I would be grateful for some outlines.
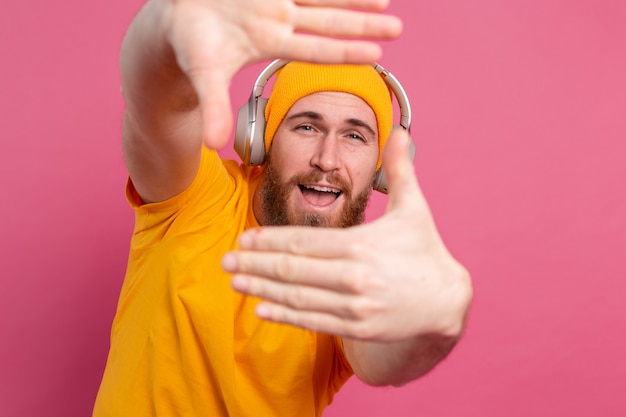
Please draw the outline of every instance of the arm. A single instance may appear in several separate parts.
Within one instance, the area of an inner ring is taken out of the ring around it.
[[[177,64],[174,52],[166,39],[161,19],[166,3],[162,1],[152,1],[145,4],[130,26],[122,44],[120,62],[123,94],[126,105],[123,124],[123,148],[125,161],[135,188],[146,203],[164,200],[180,192],[192,181],[199,164],[202,129],[197,96],[188,79]]]
[[[375,386],[383,386],[388,385],[401,386],[426,374],[450,352],[456,343],[457,337],[434,336],[417,337],[410,341],[389,343],[362,342],[344,339],[344,352],[356,375],[365,383]]]
[[[219,149],[228,141],[232,123],[229,89],[232,78],[243,66],[258,61],[273,58],[295,59],[322,62],[372,62],[380,56],[380,47],[369,41],[337,39],[331,37],[386,39],[396,37],[402,28],[398,19],[378,13],[386,5],[386,1],[346,0],[303,1],[296,0],[149,0],[137,15],[128,30],[121,49],[122,90],[126,105],[123,133],[123,145],[125,160],[135,187],[145,201],[160,201],[179,193],[191,182],[198,168],[202,143],[213,149]],[[363,11],[348,10],[349,6]],[[326,7],[313,7],[318,3]]]
[[[295,227],[267,228],[255,229],[242,234],[239,241],[241,250],[229,253],[223,258],[223,267],[233,274],[233,287],[238,291],[268,300],[258,305],[257,314],[264,319],[290,324],[343,337],[345,355],[358,377],[370,385],[402,385],[426,373],[449,353],[463,332],[472,296],[472,287],[469,274],[448,252],[437,231],[406,154],[407,134],[398,131],[393,133],[386,145],[383,164],[389,181],[389,202],[387,210],[382,217],[368,224],[347,229],[322,229]]]

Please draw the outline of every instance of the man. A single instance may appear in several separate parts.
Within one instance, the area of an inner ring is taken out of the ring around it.
[[[438,235],[407,156],[408,134],[391,131],[391,99],[384,83],[371,66],[289,64],[281,70],[266,109],[267,124],[264,135],[268,161],[261,167],[241,167],[231,161],[221,161],[214,150],[224,145],[230,132],[228,88],[233,75],[245,64],[269,58],[361,65],[379,59],[379,47],[369,42],[332,39],[325,36],[391,39],[400,33],[398,20],[378,13],[383,5],[374,1],[192,0],[152,0],[147,3],[130,26],[122,48],[121,67],[125,107],[123,151],[130,175],[127,196],[137,215],[128,267],[113,325],[109,358],[94,409],[94,416],[309,416],[319,416],[351,374],[372,385],[402,385],[426,373],[450,351],[462,333],[471,298],[471,285],[467,272],[451,257]],[[367,225],[348,227],[360,223],[375,173],[383,164],[391,195],[386,215]],[[257,227],[272,225],[331,226],[323,228],[297,227]]]

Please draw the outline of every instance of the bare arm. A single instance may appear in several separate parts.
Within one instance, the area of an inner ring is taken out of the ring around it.
[[[165,1],[153,1],[146,4],[131,24],[124,40],[121,51],[121,62],[122,90],[126,105],[123,127],[123,146],[125,161],[135,188],[147,203],[164,200],[182,191],[192,180],[198,167],[202,137],[202,127],[197,96],[188,79],[177,64],[174,52],[166,39],[161,20]]]
[[[344,339],[344,351],[355,373],[363,382],[375,386],[383,386],[388,385],[401,386],[428,373],[437,364],[451,351],[458,339],[433,336],[431,337],[417,338],[411,341],[390,343],[358,342]]]
[[[380,57],[380,48],[373,42],[333,38],[389,39],[399,35],[401,28],[399,19],[379,13],[386,6],[387,0],[149,0],[129,27],[121,49],[122,90],[126,104],[123,135],[125,160],[135,187],[145,201],[161,201],[182,191],[192,180],[198,167],[202,142],[214,150],[227,144],[231,129],[229,88],[233,76],[244,66],[253,62],[274,58],[294,59],[321,62],[372,62]]]

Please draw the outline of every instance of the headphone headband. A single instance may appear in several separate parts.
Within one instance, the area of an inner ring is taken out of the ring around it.
[[[239,109],[235,138],[235,149],[245,165],[262,165],[265,161],[265,146],[264,142],[265,124],[265,109],[268,99],[262,96],[265,87],[270,78],[291,61],[278,59],[270,63],[259,75],[256,80],[248,102]],[[400,111],[400,126],[410,132],[411,120],[411,107],[407,94],[397,78],[378,63],[373,63],[372,67],[379,73],[395,97]],[[387,186],[382,167],[378,171],[374,183],[374,189],[387,194]],[[415,146],[411,140],[410,145],[411,158],[415,155]]]

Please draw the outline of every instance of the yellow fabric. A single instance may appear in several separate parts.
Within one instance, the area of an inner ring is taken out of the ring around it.
[[[370,65],[331,65],[290,62],[278,71],[271,94],[265,109],[266,128],[264,137],[266,152],[268,152],[273,138],[280,124],[293,104],[301,98],[316,92],[327,91],[344,92],[356,95],[365,101],[372,109],[376,117],[379,140],[379,155],[377,169],[381,167],[384,146],[392,129],[393,119],[393,110],[390,90],[378,72]]]
[[[110,352],[93,413],[94,417],[147,416],[205,417],[248,416],[320,416],[325,406],[331,402],[333,395],[353,373],[342,352],[340,339],[289,326],[270,323],[257,319],[253,311],[258,300],[235,293],[230,286],[230,277],[218,266],[222,255],[236,246],[236,239],[242,230],[257,226],[250,202],[262,168],[241,168],[233,161],[221,161],[215,153],[204,149],[199,174],[186,191],[165,202],[139,206],[133,202],[131,182],[126,192],[137,216],[128,265],[112,329]]]

